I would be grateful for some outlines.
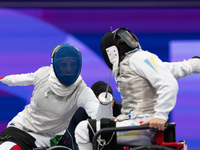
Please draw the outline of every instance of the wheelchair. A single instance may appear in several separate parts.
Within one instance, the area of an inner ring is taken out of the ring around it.
[[[101,150],[180,150],[184,148],[184,150],[187,150],[187,146],[185,142],[185,141],[176,142],[175,128],[176,124],[174,123],[167,123],[164,131],[160,131],[150,128],[149,129],[149,125],[133,126],[125,127],[110,127],[104,128],[98,131],[94,136],[92,141],[93,145],[93,150],[98,150],[98,143],[97,141],[98,137],[104,135],[112,133],[119,131],[141,130],[146,130],[148,129],[153,131],[156,132],[156,144],[154,145],[136,146],[120,145],[116,145],[116,139],[113,146],[113,144],[109,145],[109,144],[104,147],[101,148]],[[111,141],[110,143],[112,143]]]
[[[110,135],[115,135],[112,139],[114,140],[110,141],[109,142],[109,144],[105,146],[101,147],[101,150],[180,150],[184,148],[184,150],[187,150],[187,146],[185,142],[185,141],[176,142],[175,128],[176,124],[174,123],[167,123],[164,131],[160,131],[150,128],[149,129],[149,125],[133,126],[123,127],[108,127],[101,129],[95,133],[92,140],[93,146],[93,150],[99,150],[98,148],[98,144],[97,140],[101,135],[102,137],[109,136],[107,137],[111,140]],[[154,132],[156,132],[156,144],[154,145],[145,145],[137,146],[121,145],[117,145],[116,142],[116,132],[119,131],[129,131],[131,130],[151,130]],[[58,145],[56,146],[55,146],[47,148],[33,148],[33,150],[71,150],[70,148],[63,146]]]

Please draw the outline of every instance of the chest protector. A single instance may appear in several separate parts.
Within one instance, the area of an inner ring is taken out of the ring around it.
[[[149,81],[135,73],[129,66],[129,58],[135,53],[132,53],[128,55],[120,62],[120,66],[119,75],[117,78],[118,86],[119,86],[122,100],[122,107],[121,112],[122,114],[117,117],[118,121],[123,120],[129,119],[128,114],[132,109],[132,114],[133,116],[141,114],[155,114],[154,107],[157,103],[157,99],[158,95],[156,93],[156,89],[151,85]]]

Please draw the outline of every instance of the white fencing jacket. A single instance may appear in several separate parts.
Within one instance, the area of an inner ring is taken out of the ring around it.
[[[7,76],[0,80],[2,82],[10,86],[21,86],[34,85],[34,90],[32,94],[31,103],[24,107],[26,108],[22,111],[23,115],[23,121],[22,125],[24,131],[28,131],[38,133],[46,134],[46,133],[55,135],[62,134],[65,132],[73,115],[79,107],[83,107],[91,118],[99,120],[101,118],[112,118],[112,111],[111,104],[106,106],[100,104],[98,100],[91,89],[86,86],[80,75],[78,79],[77,79],[75,83],[69,86],[65,86],[60,83],[55,76],[52,66],[43,67],[39,69],[35,72],[26,74],[12,75]]]
[[[192,69],[191,65],[187,61],[172,63],[163,62],[154,54],[147,51],[139,50],[136,52],[131,52],[127,53],[123,60],[120,63],[119,72],[119,76],[117,77],[117,81],[119,86],[122,99],[122,115],[118,116],[118,120],[122,120],[130,118],[128,117],[130,110],[132,115],[147,114],[154,114],[154,118],[159,118],[167,121],[169,112],[173,109],[176,103],[177,94],[178,90],[178,85],[176,79],[179,79],[192,73]]]

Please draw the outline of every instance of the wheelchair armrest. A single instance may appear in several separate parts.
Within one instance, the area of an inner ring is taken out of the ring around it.
[[[165,126],[165,130],[171,129],[175,129],[176,124],[173,122],[166,122]],[[149,131],[160,132],[164,132],[157,129],[153,128],[148,128],[151,130]]]

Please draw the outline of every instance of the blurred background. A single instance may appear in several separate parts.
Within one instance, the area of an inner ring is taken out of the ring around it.
[[[155,1],[137,0],[100,0],[72,0],[45,0],[41,1],[11,0],[0,0],[0,76],[5,76],[11,74],[17,74],[33,72],[41,67],[50,65],[50,55],[52,50],[60,43],[69,43],[75,46],[81,51],[83,58],[82,76],[88,86],[91,87],[93,83],[100,80],[108,82],[109,74],[109,69],[104,62],[103,58],[100,51],[100,43],[101,39],[105,33],[110,31],[110,27],[114,29],[123,27],[127,28],[136,34],[143,49],[157,54],[162,61],[179,61],[186,60],[196,55],[200,55],[199,46],[200,48],[200,2],[197,0],[159,0]],[[179,85],[179,92],[177,98],[177,103],[170,115],[170,120],[176,123],[176,133],[177,141],[185,140],[188,145],[188,150],[198,150],[200,146],[200,131],[199,127],[200,121],[200,75],[193,74],[178,81]],[[5,129],[7,124],[18,112],[23,110],[24,106],[30,102],[33,86],[21,87],[10,87],[0,82],[0,132]],[[113,76],[111,76],[110,84],[113,89],[115,98],[121,100],[120,95],[117,90]]]

